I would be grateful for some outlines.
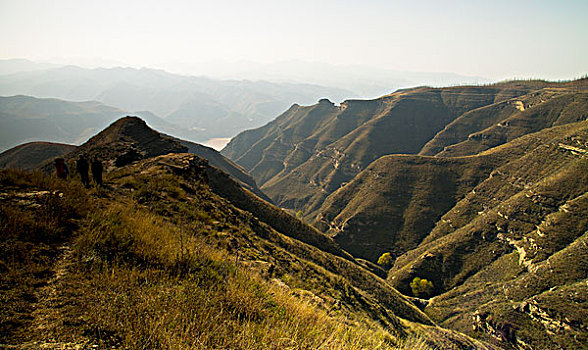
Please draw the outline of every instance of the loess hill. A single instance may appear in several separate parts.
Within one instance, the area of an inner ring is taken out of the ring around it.
[[[480,87],[422,88],[402,90],[372,101],[347,101],[338,106],[322,101],[310,107],[295,106],[263,128],[247,131],[232,140],[222,152],[249,171],[272,200],[287,209],[303,212],[305,218],[355,256],[376,262],[383,253],[392,253],[388,281],[404,294],[414,295],[410,284],[416,276],[432,281],[434,287],[425,297],[435,297],[423,302],[425,312],[437,323],[506,348],[536,349],[553,348],[575,349],[585,346],[588,338],[586,301],[588,276],[586,232],[588,228],[586,200],[588,165],[588,79],[569,82],[515,81]]]
[[[388,154],[411,154],[434,155],[453,145],[468,141],[468,137],[480,140],[474,153],[504,143],[524,134],[537,131],[544,127],[583,120],[586,116],[587,79],[567,83],[551,83],[542,81],[508,82],[485,86],[471,86],[444,88],[430,88],[426,87],[402,90],[374,100],[348,100],[337,106],[325,99],[312,106],[294,106],[271,122],[260,128],[243,132],[231,140],[221,153],[245,168],[253,177],[264,192],[279,206],[296,211],[301,210],[306,217],[313,218],[327,196],[351,180],[376,159]],[[486,129],[498,123],[504,123],[502,127]],[[494,111],[501,108],[501,114],[496,118]],[[575,102],[571,108],[566,104],[570,101]]]
[[[101,156],[107,163],[104,188],[83,189],[75,174],[67,182],[40,174],[5,169],[0,172],[0,224],[3,243],[0,247],[0,286],[2,293],[0,328],[0,344],[16,348],[52,347],[57,348],[195,348],[284,349],[471,348],[490,349],[495,348],[457,332],[440,328],[408,298],[398,292],[385,280],[375,275],[369,263],[357,261],[332,239],[255,195],[239,182],[207,160],[189,152],[174,140],[150,130],[137,118],[122,118],[65,158],[73,159],[78,152]],[[172,152],[158,155],[156,149]]]

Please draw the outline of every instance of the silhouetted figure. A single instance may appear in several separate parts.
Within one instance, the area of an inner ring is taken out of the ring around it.
[[[82,184],[87,188],[89,185],[90,180],[89,179],[89,164],[87,160],[84,155],[81,155],[78,159],[76,163],[76,168],[78,172],[80,175]]]
[[[58,178],[62,179],[66,179],[69,173],[69,171],[64,159],[62,158],[58,158],[56,159],[55,160],[55,164],[56,174]]]
[[[94,183],[98,186],[102,186],[102,177],[103,167],[102,163],[99,159],[95,158],[94,158],[91,163],[91,167],[92,175]]]

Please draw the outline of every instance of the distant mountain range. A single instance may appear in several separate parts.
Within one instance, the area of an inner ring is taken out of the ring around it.
[[[483,77],[459,75],[454,73],[401,71],[358,65],[336,65],[325,63],[294,60],[269,63],[263,63],[243,61],[233,62],[214,61],[206,63],[179,65],[182,71],[224,79],[264,80],[275,82],[306,83],[337,87],[353,92],[344,99],[359,98],[373,98],[388,94],[400,88],[420,86],[442,86],[490,83],[489,79]],[[336,102],[343,101],[330,96],[325,96]]]
[[[39,141],[47,141],[74,144],[80,144],[87,141],[89,137],[107,126],[115,120],[127,114],[141,115],[150,125],[167,133],[181,137],[190,135],[185,130],[158,117],[150,112],[142,112],[132,113],[94,101],[82,102],[73,102],[50,98],[37,98],[19,95],[21,96],[0,97],[0,151],[28,142]]]
[[[1,96],[24,95],[40,98],[54,98],[77,102],[88,101],[95,101],[127,111],[148,111],[183,129],[183,134],[178,136],[201,142],[213,138],[233,136],[243,130],[260,126],[271,120],[294,102],[308,104],[326,96],[339,100],[354,93],[338,88],[298,83],[274,83],[265,81],[225,80],[171,74],[161,70],[125,68],[105,68],[89,69],[73,66],[54,66],[21,60],[1,60],[0,65],[0,92]]]

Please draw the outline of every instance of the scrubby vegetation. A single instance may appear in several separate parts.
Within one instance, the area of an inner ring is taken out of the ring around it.
[[[410,284],[410,287],[414,296],[419,297],[425,298],[431,295],[433,291],[434,286],[432,282],[427,280],[423,278],[415,277]]]
[[[88,191],[76,182],[50,179],[44,175],[10,171],[0,171],[2,248],[0,344],[34,344],[39,340],[57,347],[61,344],[138,349],[142,348],[163,349],[192,348],[223,349],[352,349],[409,348],[426,349],[435,344],[435,340],[407,335],[393,315],[371,314],[379,309],[364,304],[369,301],[344,278],[338,277],[316,264],[301,259],[256,235],[272,235],[272,229],[211,192],[205,183],[153,171],[148,176],[126,168],[109,175],[106,189]],[[282,267],[267,261],[269,250],[283,263]],[[296,244],[283,237],[281,245]]]
[[[59,255],[61,247],[69,238],[89,209],[86,193],[81,186],[46,177],[39,173],[30,173],[22,171],[0,171],[0,186],[2,190],[0,197],[0,299],[0,313],[1,317],[0,334],[3,339],[12,334],[20,334],[23,327],[30,323],[28,316],[35,301],[34,289],[45,282],[52,274],[51,267]]]
[[[391,267],[393,263],[393,259],[389,251],[385,253],[383,253],[378,259],[377,264],[385,268],[387,268]]]

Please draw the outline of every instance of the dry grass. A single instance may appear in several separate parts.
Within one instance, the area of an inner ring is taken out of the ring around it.
[[[64,195],[35,206],[2,205],[2,272],[0,280],[2,289],[1,344],[29,344],[33,341],[94,345],[104,348],[153,349],[378,349],[427,347],[418,340],[403,341],[397,338],[399,330],[387,328],[364,311],[351,309],[355,301],[343,308],[333,309],[329,303],[317,303],[318,296],[293,285],[306,286],[312,290],[335,288],[325,283],[333,277],[317,266],[310,270],[300,262],[282,268],[294,270],[278,279],[268,277],[235,257],[225,241],[238,239],[251,245],[242,251],[242,259],[261,258],[264,253],[255,246],[268,244],[252,235],[252,227],[234,215],[246,215],[228,207],[205,188],[196,184],[189,188],[172,177],[127,179],[111,183],[107,189],[85,191],[78,183],[55,180],[36,174],[1,172],[2,193],[44,190],[59,191]],[[64,272],[58,282],[53,282],[57,265],[64,260],[60,248],[64,245],[71,246],[71,260],[59,268]],[[39,299],[40,291],[49,284],[56,292],[50,303]],[[351,293],[350,287],[341,279],[345,293]],[[34,311],[39,308],[51,311],[40,315]],[[340,291],[334,290],[325,294],[337,295]],[[284,284],[284,280],[291,282],[291,288]],[[35,328],[39,324],[46,325],[44,329]],[[256,229],[260,230],[263,224],[257,223]],[[307,275],[308,280],[297,280]]]
[[[87,306],[88,311],[82,316],[98,330],[94,334],[105,334],[106,338],[96,339],[106,344],[115,341],[131,348],[284,349],[340,349],[389,348],[394,340],[385,330],[373,323],[352,323],[341,315],[330,316],[328,312],[295,297],[286,289],[263,279],[254,273],[236,264],[233,259],[209,247],[194,235],[182,234],[177,227],[150,213],[117,205],[102,214],[93,215],[82,230],[75,247],[79,261],[84,268],[78,277],[84,280],[78,286],[83,298],[79,302]]]

